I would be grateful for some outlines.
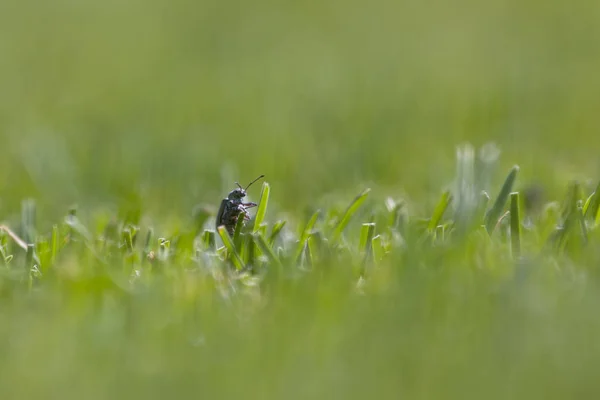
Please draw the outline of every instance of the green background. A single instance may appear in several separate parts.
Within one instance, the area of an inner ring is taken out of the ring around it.
[[[246,182],[263,172],[276,187],[273,200],[290,208],[303,207],[326,195],[369,185],[387,195],[402,190],[419,200],[437,193],[453,176],[455,146],[467,140],[478,146],[491,140],[501,145],[503,165],[521,164],[526,180],[538,180],[556,190],[569,178],[595,178],[600,170],[596,144],[599,128],[600,6],[594,1],[370,1],[155,1],[8,1],[0,4],[0,131],[3,152],[0,161],[1,209],[4,214],[17,210],[22,197],[36,197],[49,212],[64,212],[64,204],[115,201],[112,196],[135,187],[155,212],[186,213],[198,201],[217,202],[236,180]]]

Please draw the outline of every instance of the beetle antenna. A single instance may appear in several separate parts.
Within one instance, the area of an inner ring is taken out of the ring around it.
[[[239,187],[239,188],[243,190],[243,187],[237,182],[234,183]]]
[[[263,179],[265,175],[263,175],[265,174],[261,175],[254,180],[250,183],[248,185],[244,190],[246,190],[253,184],[257,181],[261,179],[262,177]]]

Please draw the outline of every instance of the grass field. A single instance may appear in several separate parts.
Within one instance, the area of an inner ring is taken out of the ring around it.
[[[600,99],[600,3],[588,1],[388,1],[328,0],[313,2],[155,0],[119,2],[8,0],[0,4],[0,399],[48,398],[73,399],[197,397],[279,399],[283,398],[532,399],[596,398],[600,392],[597,376],[600,365],[600,323],[595,313],[600,299],[600,156]],[[262,173],[267,179],[248,190],[250,200],[261,204],[251,211],[252,219],[231,238],[215,230],[214,218],[222,198],[239,183],[246,184]]]

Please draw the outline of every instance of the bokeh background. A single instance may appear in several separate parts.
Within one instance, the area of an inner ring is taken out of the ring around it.
[[[354,192],[369,184],[380,195],[406,193],[416,199],[439,196],[439,189],[454,177],[455,146],[467,140],[477,146],[493,140],[502,149],[502,166],[521,165],[523,182],[539,181],[561,196],[567,180],[599,177],[598,143],[600,94],[600,5],[593,1],[401,1],[243,1],[133,0],[129,1],[5,0],[0,3],[0,216],[17,212],[24,196],[37,199],[42,221],[64,213],[69,204],[99,205],[116,203],[133,194],[143,197],[146,211],[186,216],[195,203],[219,201],[236,179],[245,182],[264,172],[274,187],[273,202],[291,210],[304,208],[330,193]]]

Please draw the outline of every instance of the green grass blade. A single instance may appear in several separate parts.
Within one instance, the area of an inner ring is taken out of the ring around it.
[[[452,196],[450,191],[445,191],[439,201],[434,211],[428,226],[428,231],[433,232],[440,223],[446,211],[452,200]]]
[[[282,267],[281,263],[279,259],[267,242],[263,236],[257,233],[252,235],[256,244],[257,244],[263,253],[268,257],[269,261],[277,267],[280,268]]]
[[[584,245],[588,243],[588,231],[584,214],[581,206],[579,206],[577,210],[577,214],[582,237]]]
[[[520,207],[519,192],[514,192],[510,194],[510,222],[511,242],[511,246],[513,257],[519,257],[521,254],[521,228],[520,211]]]
[[[272,246],[275,242],[278,236],[281,232],[282,230],[285,226],[287,222],[286,220],[280,220],[282,221],[277,221],[273,227],[269,238],[269,244]]]
[[[270,191],[270,186],[267,182],[263,182],[261,196],[255,218],[253,234],[259,231],[261,225],[265,219],[268,203]]]
[[[485,223],[486,229],[491,236],[495,227],[501,215],[508,200],[516,179],[519,170],[519,166],[514,166],[511,170],[504,183],[498,196],[495,201],[492,207],[488,212],[485,219]]]
[[[218,226],[218,233],[222,240],[227,250],[228,255],[237,270],[243,270],[243,263],[236,249],[232,240],[224,226]]]
[[[363,223],[361,229],[360,235],[359,248],[363,255],[367,258],[371,251],[371,241],[374,235],[375,227],[375,223]]]
[[[305,259],[305,264],[311,267],[314,265],[314,255],[313,257],[314,246],[313,241],[311,237],[309,237],[306,241],[306,245],[304,254],[305,256],[304,261]]]
[[[376,224],[374,223],[363,223],[361,229],[359,247],[363,257],[363,272],[364,274],[364,269],[372,257],[372,238],[373,240]]]
[[[594,193],[587,200],[583,210],[584,216],[586,219],[596,221],[600,207],[600,183],[599,183]]]
[[[371,189],[366,189],[357,196],[353,200],[346,210],[343,216],[337,224],[333,231],[332,239],[331,241],[335,246],[341,237],[343,231],[349,222],[351,218],[356,212],[366,199]]]
[[[378,236],[373,237],[371,246],[372,246],[373,259],[377,262],[382,260],[385,252],[383,247],[382,238],[380,235],[376,235]]]
[[[233,238],[233,242],[235,246],[235,248],[239,251],[241,244],[242,239],[241,236],[241,232],[245,222],[244,219],[244,215],[242,214],[238,217],[234,231]]]
[[[298,264],[300,262],[300,258],[307,242],[314,227],[318,219],[321,214],[321,210],[317,210],[311,217],[305,226],[300,235],[300,239],[296,249],[295,258],[294,258]]]
[[[205,250],[210,251],[216,251],[216,241],[215,232],[210,230],[205,230],[203,234],[202,241]]]

